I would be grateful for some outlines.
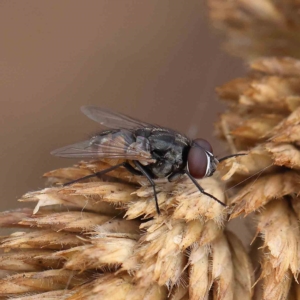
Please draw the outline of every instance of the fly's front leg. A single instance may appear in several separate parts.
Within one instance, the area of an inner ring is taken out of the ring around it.
[[[190,173],[187,171],[185,171],[185,172],[191,180],[194,183],[201,193],[207,196],[208,196],[219,203],[220,204],[225,207],[227,207],[227,205],[212,195],[204,191],[204,190],[199,184],[196,180],[196,179],[192,177]]]
[[[138,169],[148,180],[153,188],[155,200],[156,208],[158,214],[160,214],[160,211],[158,203],[156,188],[155,183],[153,180],[153,179],[147,170],[143,167],[141,163],[137,161],[133,161],[135,165]]]

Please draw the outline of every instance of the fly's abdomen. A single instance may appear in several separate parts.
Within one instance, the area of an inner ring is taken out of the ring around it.
[[[117,130],[105,131],[93,137],[90,141],[89,148],[92,148],[95,153],[102,157],[117,158],[122,158],[132,160],[138,160],[142,162],[147,164],[156,161],[152,157],[150,151],[150,146],[149,142],[146,138],[142,137],[137,137],[132,133],[134,132],[124,129]]]

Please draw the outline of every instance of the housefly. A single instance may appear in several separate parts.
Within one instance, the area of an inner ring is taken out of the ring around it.
[[[240,154],[231,155],[218,159],[214,156],[212,147],[205,139],[198,139],[192,140],[174,130],[149,124],[115,112],[93,106],[85,106],[80,109],[86,116],[109,129],[93,136],[91,139],[67,146],[56,150],[50,153],[56,156],[72,158],[80,158],[99,159],[103,158],[120,159],[126,160],[109,168],[64,184],[67,185],[96,176],[103,175],[120,167],[124,167],[130,172],[136,175],[142,175],[146,177],[153,188],[157,213],[160,214],[155,183],[154,179],[159,178],[166,178],[170,181],[176,180],[186,174],[195,185],[201,193],[208,196],[222,205],[226,207],[226,204],[204,190],[199,184],[196,179],[204,178],[213,175],[219,162],[226,159]]]

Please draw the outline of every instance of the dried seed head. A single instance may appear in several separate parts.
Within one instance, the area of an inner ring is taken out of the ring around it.
[[[283,1],[255,0],[250,1],[244,0],[227,1],[217,0],[208,0],[210,17],[214,26],[226,35],[226,48],[233,54],[247,59],[259,56],[289,56],[299,58],[300,35],[299,34],[300,23],[298,14],[299,4],[297,0]]]
[[[0,255],[0,269],[20,273],[4,278],[0,288],[0,296],[8,295],[13,296],[19,295],[19,299],[150,299],[206,299],[210,293],[214,293],[219,299],[229,299],[235,292],[234,281],[241,269],[245,271],[246,278],[250,278],[250,268],[246,259],[242,260],[240,266],[234,265],[235,251],[240,251],[245,258],[246,253],[240,245],[235,250],[230,244],[235,238],[228,233],[223,233],[223,225],[226,218],[227,210],[207,196],[201,194],[188,180],[184,179],[177,183],[157,182],[158,197],[162,215],[157,215],[153,199],[153,189],[144,181],[132,176],[129,181],[122,169],[107,181],[79,183],[64,187],[49,187],[43,190],[29,193],[20,199],[24,202],[35,202],[36,206],[33,212],[27,209],[12,211],[2,214],[2,225],[8,227],[21,227],[22,230],[1,238],[0,246],[3,250]],[[86,163],[81,162],[80,167],[61,169],[47,173],[48,181],[60,183],[91,172],[108,164],[100,162]],[[222,201],[225,201],[222,185],[214,178],[208,178],[200,181],[204,189]],[[151,217],[148,221],[139,217]],[[247,300],[251,297],[246,287],[247,293]],[[27,274],[22,282],[23,274]]]
[[[220,169],[224,179],[231,181],[231,195],[229,200],[233,207],[230,219],[255,212],[257,223],[257,233],[263,241],[261,253],[261,262],[260,275],[256,278],[263,289],[257,288],[256,299],[284,299],[295,290],[300,265],[299,258],[299,242],[300,238],[298,224],[299,217],[298,198],[300,187],[299,167],[300,163],[299,147],[300,143],[300,133],[299,129],[300,119],[300,62],[291,58],[277,58],[273,57],[257,59],[251,63],[252,72],[248,77],[228,83],[218,89],[219,96],[230,104],[230,110],[222,115],[218,127],[220,136],[227,140],[231,149],[236,149],[242,151],[248,150],[249,155],[223,161]],[[235,118],[229,118],[235,114],[239,116]]]
[[[3,279],[0,279],[1,289],[1,296],[11,296],[20,294],[31,293],[40,293],[49,291],[60,290],[67,288],[65,287],[72,288],[79,285],[83,283],[88,279],[88,275],[83,273],[79,275],[80,274],[75,274],[71,271],[67,270],[46,270],[41,272],[25,272],[14,275],[9,276]]]

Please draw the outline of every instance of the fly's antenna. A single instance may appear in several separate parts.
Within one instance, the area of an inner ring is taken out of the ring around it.
[[[217,160],[220,162],[228,159],[232,157],[243,156],[248,154],[246,153],[242,153],[238,154],[234,154],[223,157]]]
[[[273,163],[271,163],[271,164],[256,172],[250,176],[236,184],[230,187],[223,192],[226,192],[236,187],[252,178],[257,175],[258,175],[256,179],[255,178],[255,182],[259,177],[260,176],[261,176],[263,172],[267,170],[269,168],[273,166]]]

